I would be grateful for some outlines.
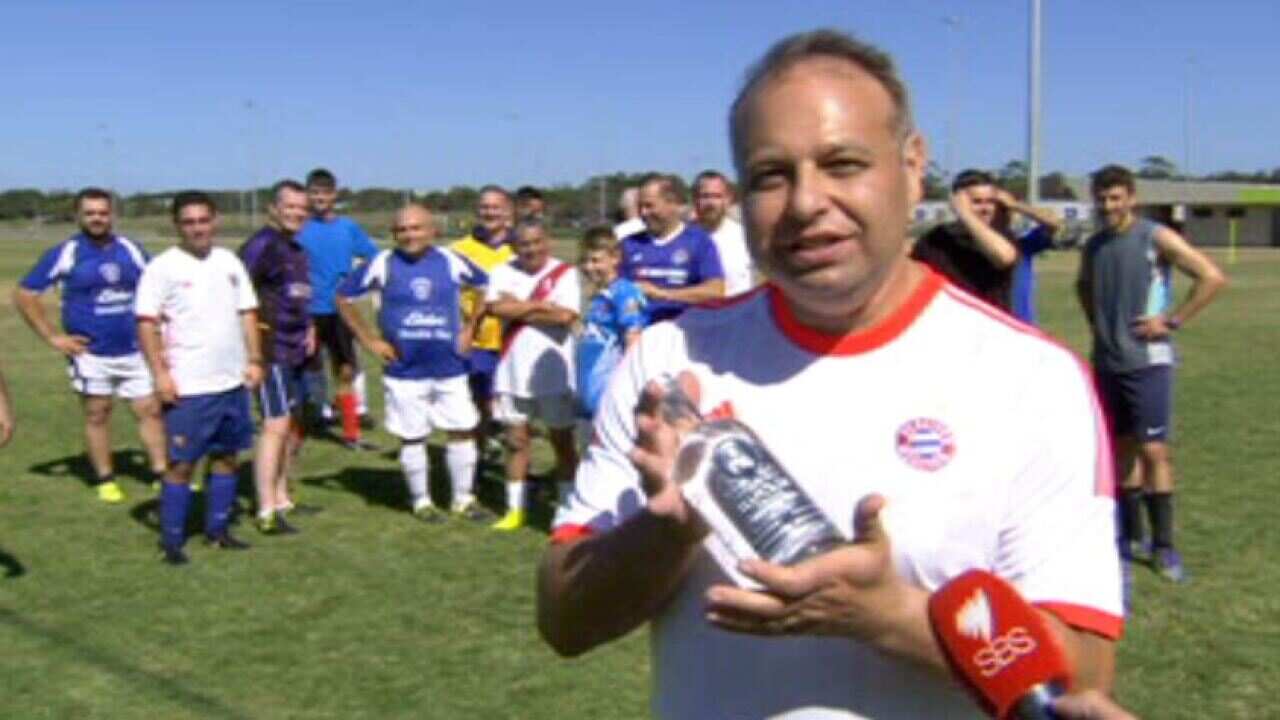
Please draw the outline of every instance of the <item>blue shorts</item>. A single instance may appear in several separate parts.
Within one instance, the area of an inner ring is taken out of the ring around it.
[[[498,351],[473,349],[468,356],[468,381],[472,395],[476,402],[483,403],[491,399],[493,395],[493,379],[500,357]]]
[[[252,448],[254,427],[250,412],[248,391],[242,386],[219,393],[182,397],[164,410],[164,421],[169,460],[176,463],[194,463],[207,455],[232,455]]]
[[[260,412],[265,419],[273,419],[299,412],[304,394],[305,365],[300,365],[295,367],[273,363],[266,366],[262,383],[257,393]]]
[[[1167,442],[1171,431],[1173,367],[1169,365],[1155,365],[1133,371],[1114,373],[1100,370],[1096,372],[1099,395],[1111,424],[1114,435],[1118,437],[1132,436],[1138,443],[1153,442]]]

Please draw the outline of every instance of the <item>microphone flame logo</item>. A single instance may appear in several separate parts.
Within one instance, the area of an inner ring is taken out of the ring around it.
[[[956,625],[958,632],[965,636],[976,640],[981,639],[990,643],[992,635],[993,619],[989,600],[984,590],[978,589],[962,605],[956,616]]]

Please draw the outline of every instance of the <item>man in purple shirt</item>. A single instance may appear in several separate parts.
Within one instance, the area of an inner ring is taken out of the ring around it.
[[[621,239],[619,275],[635,283],[647,300],[647,324],[674,318],[689,306],[724,297],[724,275],[716,245],[704,229],[681,221],[681,210],[684,200],[680,187],[671,176],[652,173],[642,181],[639,190],[639,211],[646,230]]]
[[[284,517],[293,506],[287,484],[289,470],[301,446],[302,428],[300,419],[302,379],[307,359],[314,349],[315,337],[309,306],[312,294],[307,253],[295,236],[308,218],[308,203],[305,188],[294,180],[281,180],[273,186],[272,202],[268,207],[269,223],[248,239],[238,252],[254,285],[260,304],[258,315],[262,349],[266,366],[258,400],[264,422],[253,462],[258,498],[257,526],[265,535],[296,532]]]

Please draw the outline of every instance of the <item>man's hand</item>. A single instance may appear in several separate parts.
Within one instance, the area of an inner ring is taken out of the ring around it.
[[[635,285],[649,300],[664,300],[666,297],[664,289],[646,281],[635,281]]]
[[[667,389],[655,381],[647,385],[638,402],[635,413],[637,432],[636,447],[629,453],[629,458],[640,474],[642,487],[649,499],[648,508],[653,515],[670,518],[692,538],[701,539],[708,531],[706,524],[693,508],[686,504],[680,488],[674,478],[675,463],[682,438],[696,426],[699,418],[691,414],[675,417],[663,412],[665,406],[670,407]],[[686,371],[676,379],[679,387],[696,409],[701,394],[696,378]]]
[[[162,404],[172,404],[177,402],[178,396],[176,384],[171,374],[167,371],[163,371],[155,376],[155,394]]]
[[[1081,693],[1075,693],[1063,697],[1054,702],[1053,709],[1063,720],[1137,720],[1136,716],[1131,714],[1097,690],[1089,690]]]
[[[957,216],[962,219],[972,216],[973,212],[970,196],[966,190],[961,189],[951,193],[949,200],[950,206]]]
[[[1150,341],[1162,339],[1168,337],[1172,331],[1163,315],[1153,315],[1138,318],[1131,325],[1134,335],[1139,338]]]
[[[305,354],[309,357],[316,353],[318,341],[316,327],[314,324],[310,324],[307,329],[304,341]]]
[[[12,438],[16,427],[16,422],[7,403],[0,402],[0,449],[8,444]]]
[[[880,495],[869,495],[860,501],[855,512],[856,539],[850,544],[787,568],[760,560],[743,561],[740,571],[764,585],[764,591],[753,591],[725,585],[712,586],[707,592],[707,619],[724,630],[767,636],[793,634],[846,636],[874,644],[900,632],[912,612],[922,612],[926,595],[898,576],[891,563],[890,541],[879,519],[886,500]]]
[[[398,353],[391,344],[382,339],[378,339],[370,342],[369,347],[370,351],[378,357],[385,363],[389,363],[394,362],[399,359]]]
[[[87,351],[87,346],[90,341],[87,337],[79,335],[70,335],[60,334],[52,336],[49,340],[49,344],[57,350],[68,357],[72,357],[80,355]]]
[[[263,376],[263,369],[260,363],[248,363],[243,374],[244,384],[249,390],[256,390],[262,382]]]
[[[1017,211],[1020,205],[1018,199],[1010,192],[997,186],[994,190],[994,196],[996,201],[1005,208],[1012,211]]]

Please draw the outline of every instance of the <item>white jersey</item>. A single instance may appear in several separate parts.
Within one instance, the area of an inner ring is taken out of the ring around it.
[[[1072,625],[1114,638],[1122,631],[1120,572],[1115,545],[1113,479],[1104,427],[1090,380],[1072,354],[929,273],[904,306],[877,327],[838,339],[820,334],[796,322],[776,288],[767,286],[716,309],[692,309],[673,322],[651,326],[615,375],[595,422],[595,435],[577,475],[575,490],[557,514],[553,539],[562,540],[615,527],[645,506],[645,496],[627,456],[636,436],[633,407],[648,380],[689,370],[700,382],[702,415],[735,418],[747,424],[844,534],[851,537],[854,510],[861,497],[878,492],[889,500],[881,518],[892,542],[894,564],[901,576],[929,592],[971,567],[988,570],[1011,582],[1027,599]],[[984,716],[962,690],[945,678],[845,638],[760,638],[717,630],[704,619],[706,589],[730,581],[705,548],[670,603],[652,622],[653,715],[664,718],[978,718]]]
[[[754,264],[748,250],[742,225],[726,216],[718,228],[710,234],[719,254],[725,282],[725,297],[741,294],[756,285]]]
[[[240,312],[257,309],[258,303],[249,276],[237,255],[224,248],[214,246],[203,260],[178,247],[172,247],[153,259],[143,273],[136,292],[135,312],[138,317],[156,319],[161,325],[165,360],[181,397],[224,392],[242,384],[247,361]]]
[[[572,393],[574,386],[574,339],[570,328],[563,326],[523,324],[516,326],[508,322],[504,328],[503,351],[494,375],[494,392],[525,398],[541,397]],[[578,313],[581,301],[581,288],[577,269],[569,265],[556,277],[552,277],[565,262],[550,257],[543,268],[535,274],[526,273],[512,261],[498,266],[490,273],[486,301],[493,302],[505,295],[520,301],[530,300],[537,292],[538,298]]]

